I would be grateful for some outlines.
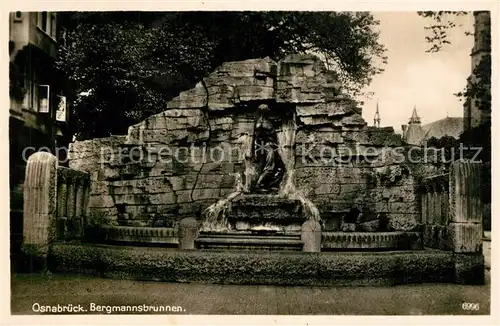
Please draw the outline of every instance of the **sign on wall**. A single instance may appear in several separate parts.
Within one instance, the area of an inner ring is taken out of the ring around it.
[[[66,97],[64,96],[57,96],[57,101],[56,120],[59,121],[66,121]]]

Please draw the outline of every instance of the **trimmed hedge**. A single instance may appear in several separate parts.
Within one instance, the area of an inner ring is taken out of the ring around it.
[[[51,272],[89,274],[104,277],[179,282],[238,284],[310,285],[390,285],[420,282],[454,282],[454,261],[452,252],[423,250],[417,251],[370,252],[325,252],[319,253],[289,252],[213,251],[206,250],[186,251],[170,248],[135,247],[83,244],[57,243],[52,246],[48,264]]]

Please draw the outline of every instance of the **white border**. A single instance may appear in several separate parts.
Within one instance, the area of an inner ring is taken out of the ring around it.
[[[196,325],[231,325],[240,324],[255,325],[259,324],[302,325],[348,325],[371,324],[384,325],[403,324],[412,325],[416,324],[435,325],[451,324],[456,325],[500,325],[498,282],[497,263],[498,252],[497,239],[498,204],[493,200],[492,206],[492,235],[491,316],[372,316],[368,317],[356,316],[188,316],[181,315],[171,316],[98,316],[94,315],[76,316],[10,316],[9,232],[8,161],[8,115],[9,110],[7,61],[9,56],[3,55],[4,64],[0,65],[3,88],[2,98],[5,105],[0,121],[0,133],[2,148],[5,154],[0,164],[3,171],[0,175],[2,222],[2,262],[1,274],[2,289],[1,322],[6,325],[15,324],[45,325],[95,324],[109,325],[113,324],[126,325],[148,324],[155,325],[175,325],[179,324]],[[43,11],[132,10],[154,11],[185,10],[330,10],[339,11],[406,11],[429,10],[490,10],[492,27],[492,118],[492,142],[493,148],[492,180],[498,180],[498,153],[496,149],[498,145],[499,100],[498,96],[499,84],[498,60],[500,39],[499,34],[499,0],[481,1],[435,1],[431,0],[419,1],[372,1],[344,0],[332,2],[315,0],[299,1],[268,0],[256,1],[249,0],[241,1],[131,1],[124,0],[102,1],[35,1],[31,0],[15,1],[8,0],[0,5],[3,10],[0,19],[2,30],[3,45],[7,45],[8,37],[8,11]],[[493,182],[493,198],[499,198],[497,182]],[[3,47],[6,54],[7,46]]]

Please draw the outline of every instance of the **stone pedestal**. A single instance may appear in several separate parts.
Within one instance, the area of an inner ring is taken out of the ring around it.
[[[195,241],[198,236],[199,228],[199,224],[197,220],[193,218],[185,218],[180,221],[178,234],[179,246],[180,249],[195,249]]]
[[[297,200],[270,195],[245,194],[234,199],[231,204],[231,213],[228,219],[233,229],[237,231],[248,232],[256,231],[263,232],[267,231],[281,233],[299,233],[301,230],[301,226],[305,219],[300,202]]]
[[[227,211],[224,217],[224,222],[220,223],[220,227],[203,227],[200,237],[195,241],[200,249],[225,249],[278,251],[299,251],[304,249],[301,233],[306,232],[303,236],[307,243],[307,251],[318,252],[321,245],[321,227],[304,223],[306,219],[301,202],[296,199],[282,197],[277,195],[265,194],[243,194],[231,198],[229,202],[225,203]],[[216,225],[216,221],[206,223],[209,225]]]
[[[47,271],[47,259],[50,243],[56,240],[57,234],[57,168],[58,162],[56,157],[50,153],[42,152],[38,152],[29,157],[26,168],[24,194],[23,244],[23,254],[25,258],[25,262],[30,272],[43,271]]]
[[[482,233],[483,209],[481,199],[481,164],[462,161],[452,163],[449,180],[450,202],[450,223],[448,227],[450,232],[455,261],[455,279],[457,283],[464,284],[484,284],[484,258],[482,252]]]
[[[321,225],[317,221],[309,220],[302,224],[301,239],[303,242],[303,252],[321,252]]]

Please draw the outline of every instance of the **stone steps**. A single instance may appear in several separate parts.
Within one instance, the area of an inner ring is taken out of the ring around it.
[[[292,251],[302,251],[303,243],[300,238],[300,235],[256,235],[245,233],[241,234],[237,233],[213,234],[204,234],[202,233],[195,242],[199,249],[227,249],[250,250],[269,250]]]

